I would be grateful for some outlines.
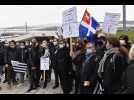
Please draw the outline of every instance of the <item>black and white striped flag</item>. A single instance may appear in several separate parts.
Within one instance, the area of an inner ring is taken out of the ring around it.
[[[17,72],[25,73],[27,70],[27,64],[19,62],[20,61],[11,61],[12,67],[13,65],[13,69],[16,73]]]

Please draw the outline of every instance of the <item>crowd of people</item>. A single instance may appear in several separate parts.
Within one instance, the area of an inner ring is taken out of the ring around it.
[[[26,77],[29,81],[29,88],[26,92],[39,88],[41,88],[40,83],[42,81],[44,82],[43,86],[44,90],[47,86],[47,85],[51,80],[52,69],[54,71],[55,81],[55,85],[54,83],[53,90],[60,86],[64,94],[69,94],[75,88],[74,94],[121,94],[134,93],[134,74],[133,76],[134,70],[134,45],[129,42],[128,36],[123,35],[118,38],[112,35],[108,36],[102,33],[101,33],[96,36],[96,42],[91,42],[85,39],[78,39],[72,43],[73,51],[70,50],[70,43],[65,39],[59,38],[61,39],[55,39],[45,40],[40,43],[36,39],[32,39],[31,42],[26,41],[17,43],[13,40],[8,43],[6,42],[0,42],[0,80],[3,75],[6,77],[2,84],[8,84],[8,89],[11,89],[15,85],[20,84],[24,84]],[[27,69],[27,73],[15,72],[11,63],[12,60],[18,61],[24,63],[28,65]],[[49,70],[40,70],[40,60],[41,56],[50,58],[50,63]],[[17,76],[21,76],[18,79]]]

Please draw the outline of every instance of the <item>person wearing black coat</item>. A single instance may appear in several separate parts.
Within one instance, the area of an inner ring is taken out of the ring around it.
[[[11,87],[11,86],[12,81],[14,85],[16,82],[16,78],[15,80],[16,75],[14,74],[16,74],[13,70],[12,63],[11,65],[11,60],[18,61],[18,51],[16,47],[16,42],[14,41],[10,41],[9,44],[9,48],[6,49],[4,57],[5,68],[7,69],[7,79],[9,87],[10,89]]]
[[[3,47],[4,51],[4,55],[5,57],[5,53],[9,47],[9,43],[8,42],[4,42],[4,49]],[[5,72],[4,70],[5,75],[5,79],[4,79],[3,83],[6,83],[7,81],[7,68],[4,68]],[[5,63],[5,62],[4,61],[4,63]]]
[[[1,82],[1,78],[3,73],[4,61],[4,48],[2,43],[0,41],[0,80]]]
[[[82,63],[84,62],[85,58],[85,50],[83,50],[84,46],[82,43],[76,43],[76,51],[74,53],[72,57],[73,67],[74,74],[74,78],[75,84],[74,82],[75,87],[75,91],[74,94],[78,94],[80,90],[80,76],[82,68]]]
[[[39,82],[41,73],[40,70],[40,63],[41,51],[38,43],[36,39],[33,39],[32,42],[32,46],[30,50],[29,48],[29,66],[27,66],[31,68],[28,68],[29,72],[30,83],[30,87],[27,92],[28,92],[39,87]]]
[[[28,62],[28,51],[26,47],[25,48],[25,43],[23,42],[21,42],[19,47],[18,50],[18,60],[19,62],[27,64]],[[20,82],[23,83],[24,83],[24,77],[25,73],[19,73],[20,75]]]
[[[96,53],[95,46],[94,47],[93,43],[89,43],[91,42],[87,43],[86,47],[85,60],[83,63],[81,75],[81,79],[80,90],[80,94],[93,94],[93,91],[96,85],[97,81],[97,73],[98,65],[96,57]]]
[[[54,71],[55,81],[55,85],[54,83],[53,89],[57,88],[59,85],[59,76],[57,70],[56,61],[57,57],[56,59],[56,53],[59,47],[58,46],[57,40],[55,39],[53,44],[54,44],[53,52],[51,52],[50,56],[51,54],[51,64]]]
[[[129,64],[126,71],[126,78],[127,88],[124,93],[127,94],[134,94],[134,74],[133,76],[134,72],[134,45],[132,45],[131,49],[130,47],[129,56],[129,61],[130,59]]]
[[[48,82],[52,81],[51,80],[51,74],[53,66],[53,60],[55,49],[55,47],[53,43],[53,40],[50,40],[48,43],[48,47],[50,54],[50,59],[52,63],[50,64],[48,74],[48,76],[49,74],[48,79],[49,77]]]
[[[59,43],[59,48],[56,54],[57,71],[58,71],[59,76],[60,80],[60,84],[64,94],[68,94],[70,93],[72,89],[73,75],[72,76],[73,72],[72,65],[72,61],[70,56],[69,53],[69,49],[65,46],[65,42],[62,40],[60,40]]]
[[[126,61],[120,51],[120,45],[119,40],[115,37],[111,36],[113,37],[108,37],[107,40],[106,46],[107,50],[104,55],[99,64],[98,72],[98,76],[102,79],[102,86],[104,90],[104,94],[114,94],[119,93],[120,90],[122,85],[122,77],[123,73],[125,70],[127,66],[126,65]]]

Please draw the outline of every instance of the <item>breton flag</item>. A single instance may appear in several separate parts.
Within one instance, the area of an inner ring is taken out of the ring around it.
[[[86,9],[83,16],[81,23],[80,21],[79,32],[79,36],[82,37],[87,37],[87,38],[90,42],[94,42],[95,41],[95,37],[96,29],[97,28],[99,24],[95,19],[95,18],[90,15],[90,13],[86,10],[88,9]]]
[[[27,64],[16,61],[11,61],[12,67],[13,65],[13,69],[16,73],[17,72],[25,73],[27,70]]]

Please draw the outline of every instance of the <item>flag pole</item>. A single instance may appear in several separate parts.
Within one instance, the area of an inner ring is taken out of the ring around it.
[[[72,38],[70,34],[70,56],[72,56],[73,51],[72,42]],[[69,29],[72,35],[72,31],[70,27],[70,23],[69,25]]]

